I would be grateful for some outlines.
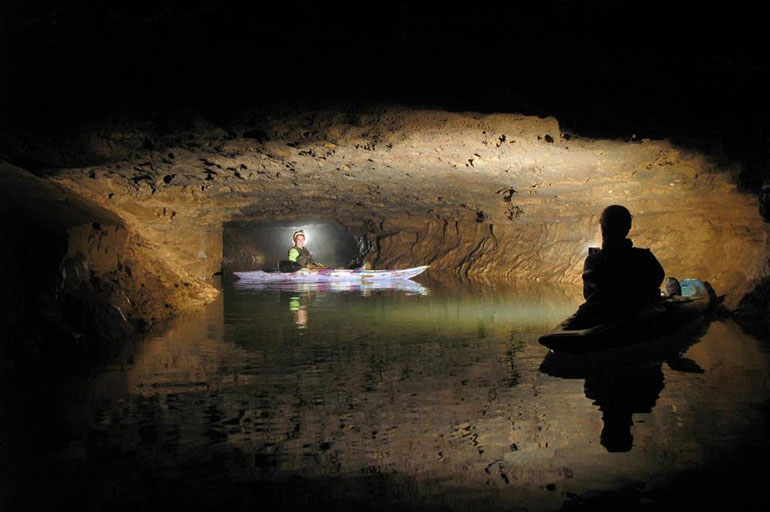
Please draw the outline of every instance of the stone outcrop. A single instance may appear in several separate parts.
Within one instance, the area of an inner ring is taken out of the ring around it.
[[[0,346],[1,373],[14,370],[16,363],[62,358],[61,362],[73,356],[103,352],[103,341],[122,339],[143,331],[152,324],[169,318],[181,310],[203,305],[216,296],[216,290],[211,285],[198,282],[173,260],[167,260],[154,244],[128,228],[118,215],[59,185],[36,177],[17,167],[0,162],[3,186],[0,190],[0,215],[2,247],[0,265],[3,286],[0,295],[5,338]]]

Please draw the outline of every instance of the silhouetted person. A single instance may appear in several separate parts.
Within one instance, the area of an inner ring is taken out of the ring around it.
[[[348,263],[348,269],[369,268],[365,261],[366,256],[368,255],[371,249],[371,245],[366,235],[358,236],[357,243],[358,251],[358,255]]]
[[[583,277],[583,292],[586,302],[581,306],[567,327],[574,329],[587,328],[617,317],[636,314],[644,309],[652,306],[660,300],[660,286],[664,277],[664,270],[650,250],[633,247],[632,241],[626,237],[631,227],[631,213],[624,207],[617,204],[605,208],[601,215],[600,222],[603,240],[601,250],[590,251],[584,263]]]

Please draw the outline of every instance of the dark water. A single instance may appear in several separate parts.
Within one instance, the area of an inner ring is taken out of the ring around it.
[[[573,292],[543,287],[482,286],[449,281],[401,290],[318,289],[248,290],[226,285],[220,299],[198,315],[180,318],[163,334],[127,346],[122,354],[86,382],[77,381],[39,405],[45,412],[17,421],[51,421],[47,428],[16,429],[38,437],[15,439],[22,457],[4,470],[4,509],[22,509],[37,501],[50,508],[134,510],[152,505],[193,509],[248,505],[267,510],[449,509],[454,510],[518,509],[545,510],[621,502],[638,507],[673,506],[681,502],[759,504],[768,496],[752,479],[749,465],[767,456],[768,355],[759,342],[741,333],[734,324],[716,322],[691,332],[673,345],[673,353],[634,356],[617,372],[612,357],[587,373],[581,362],[566,362],[568,370],[540,371],[547,352],[536,339],[573,310],[578,301]]]

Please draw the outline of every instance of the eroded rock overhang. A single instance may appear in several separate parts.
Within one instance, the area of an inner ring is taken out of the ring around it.
[[[734,304],[763,273],[766,235],[754,196],[738,192],[734,178],[737,169],[661,140],[594,140],[563,132],[556,119],[507,114],[456,113],[389,108],[356,113],[314,112],[246,122],[229,130],[203,125],[172,147],[154,151],[137,150],[123,161],[85,168],[59,170],[52,179],[115,214],[155,257],[180,278],[168,287],[192,287],[211,297],[210,277],[221,268],[221,227],[228,221],[301,220],[310,218],[341,223],[355,235],[367,235],[375,248],[368,260],[376,269],[430,264],[432,269],[472,277],[579,284],[583,260],[589,246],[601,244],[597,218],[605,205],[625,204],[635,216],[631,236],[637,246],[652,248],[670,276],[706,278]]]

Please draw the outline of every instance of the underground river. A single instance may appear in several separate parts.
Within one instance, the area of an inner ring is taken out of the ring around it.
[[[722,475],[739,475],[764,451],[765,405],[770,395],[767,348],[728,321],[715,321],[698,329],[667,359],[643,358],[619,371],[567,378],[540,369],[547,351],[536,339],[572,312],[580,300],[574,289],[548,286],[482,285],[434,275],[417,278],[420,283],[393,289],[295,287],[258,289],[240,286],[225,274],[219,298],[202,311],[177,318],[163,331],[129,344],[90,374],[51,389],[15,390],[12,402],[23,417],[6,456],[7,503],[120,510],[159,504],[214,507],[245,503],[283,511],[307,507],[333,510],[422,508],[554,510],[620,494],[635,504],[671,504],[671,483],[694,474],[720,480],[720,488],[699,487],[698,501],[721,500],[749,483],[721,479]]]

